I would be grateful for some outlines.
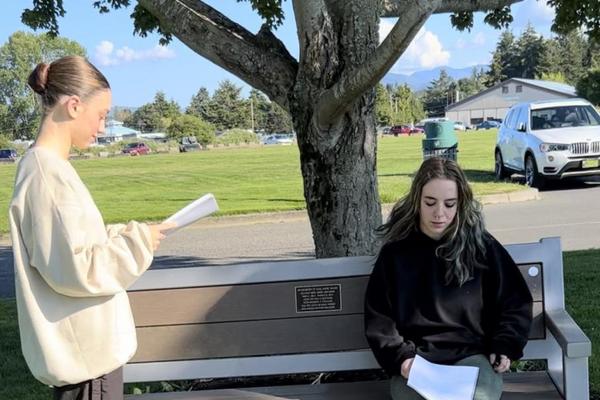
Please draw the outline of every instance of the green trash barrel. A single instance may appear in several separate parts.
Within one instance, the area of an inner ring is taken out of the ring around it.
[[[433,157],[440,157],[457,161],[458,145],[458,140],[454,130],[454,121],[437,121],[435,122],[427,122],[424,127],[426,138],[422,142],[423,156],[424,160]]]

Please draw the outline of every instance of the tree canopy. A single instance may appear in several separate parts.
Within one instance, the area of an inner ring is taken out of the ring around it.
[[[9,37],[7,42],[0,47],[0,134],[4,134],[13,139],[32,139],[36,134],[41,115],[34,92],[28,87],[27,80],[33,68],[40,62],[49,62],[57,58],[67,55],[86,55],[85,49],[75,41],[59,37],[54,38],[43,34],[39,35],[22,32],[16,32]]]

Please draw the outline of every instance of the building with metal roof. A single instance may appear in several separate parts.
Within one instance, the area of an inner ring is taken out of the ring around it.
[[[112,142],[121,141],[125,139],[133,139],[139,137],[140,133],[139,131],[124,126],[123,122],[115,120],[107,120],[105,126],[105,130],[103,134],[99,134],[97,138],[97,142],[101,144],[112,143]]]
[[[566,84],[555,82],[539,80],[518,78],[511,78],[496,85],[446,107],[445,117],[451,120],[460,121],[467,126],[472,126],[487,120],[503,120],[509,108],[515,104],[523,102],[556,99],[564,99],[577,97],[575,87]]]

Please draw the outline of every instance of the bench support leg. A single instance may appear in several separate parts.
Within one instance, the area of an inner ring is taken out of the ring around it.
[[[588,364],[588,360],[586,357],[578,358],[573,358],[563,357],[564,381],[566,384],[564,388],[565,392],[564,395],[566,400],[589,400],[589,385]]]

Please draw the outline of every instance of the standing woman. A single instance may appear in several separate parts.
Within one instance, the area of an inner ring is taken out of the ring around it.
[[[123,399],[122,367],[134,354],[137,346],[135,328],[126,290],[149,266],[165,230],[173,226],[165,224],[149,225],[132,221],[127,224],[105,226],[101,215],[87,189],[68,160],[71,147],[86,149],[103,130],[111,102],[111,92],[107,79],[83,57],[68,56],[48,64],[40,63],[29,76],[29,85],[40,96],[43,115],[36,142],[21,160],[17,168],[14,192],[9,211],[10,228],[13,247],[18,313],[22,351],[31,373],[43,383],[54,386],[54,399]]]
[[[507,251],[485,230],[479,204],[474,198],[464,173],[455,162],[439,158],[432,158],[423,162],[414,179],[409,193],[396,204],[387,223],[380,228],[385,240],[368,283],[365,304],[365,326],[367,340],[378,362],[391,377],[391,393],[394,400],[422,399],[407,383],[413,360],[417,354],[431,362],[450,365],[464,365],[480,367],[474,400],[499,399],[502,393],[502,372],[508,371],[511,361],[520,358],[528,337],[532,316],[532,299],[522,275]]]

